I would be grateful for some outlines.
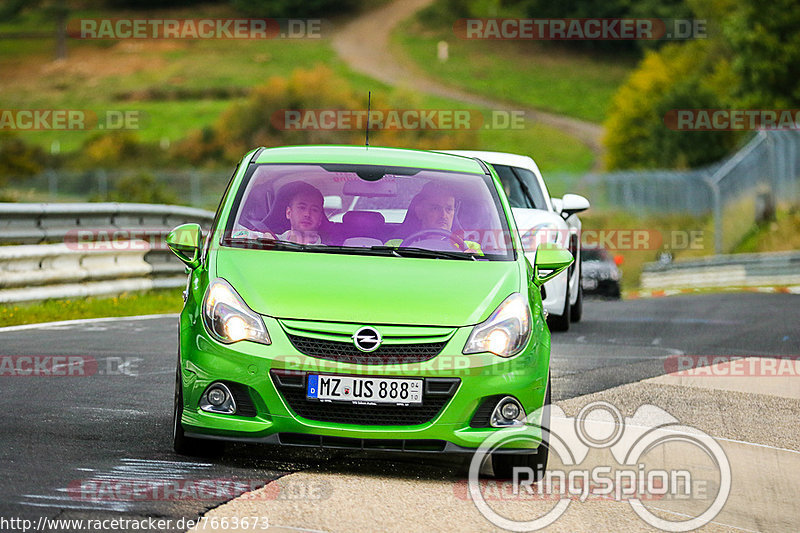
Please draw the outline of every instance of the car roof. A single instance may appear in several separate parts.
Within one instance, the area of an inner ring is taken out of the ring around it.
[[[466,150],[443,150],[441,153],[477,158],[491,164],[497,164],[530,168],[535,168],[538,172],[538,167],[535,162],[531,157],[522,155],[502,152]]]
[[[394,148],[355,146],[349,145],[307,145],[270,148],[265,149],[256,154],[254,163],[306,163],[357,164],[420,168],[437,170],[485,174],[484,166],[472,157],[417,150]]]

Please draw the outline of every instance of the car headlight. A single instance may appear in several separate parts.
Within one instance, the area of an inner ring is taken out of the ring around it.
[[[562,234],[562,230],[559,230],[558,226],[552,223],[547,222],[536,225],[524,234],[521,238],[524,250],[530,252],[535,251],[540,244],[547,243],[555,243],[559,244],[563,241]]]
[[[203,303],[203,318],[208,331],[219,341],[227,344],[247,340],[269,345],[271,340],[261,317],[249,308],[228,282],[218,277],[209,286],[206,292]]]
[[[504,300],[491,315],[487,320],[475,326],[463,349],[463,354],[490,352],[502,357],[510,357],[517,354],[526,346],[531,334],[531,315],[527,299],[519,293],[514,293]]]

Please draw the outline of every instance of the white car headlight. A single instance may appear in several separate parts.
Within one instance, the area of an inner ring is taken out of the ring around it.
[[[271,340],[261,317],[249,308],[228,282],[218,277],[209,286],[206,292],[203,303],[203,318],[208,331],[219,341],[227,344],[247,340],[269,345]]]
[[[463,349],[463,354],[490,352],[502,357],[510,357],[517,354],[526,346],[531,334],[531,315],[527,299],[519,293],[514,293],[504,300],[490,316],[487,320],[475,326]]]

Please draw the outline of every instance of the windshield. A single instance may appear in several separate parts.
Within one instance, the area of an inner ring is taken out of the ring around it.
[[[532,171],[523,168],[504,165],[492,164],[502,183],[509,200],[511,206],[517,208],[531,208],[544,210],[548,210],[544,195],[540,187],[537,177]]]
[[[581,259],[584,261],[609,261],[611,260],[608,254],[604,249],[594,248],[584,248],[581,252]]]
[[[265,248],[306,252],[341,253],[476,260],[512,260],[514,255],[508,228],[497,193],[489,176],[485,175],[406,168],[391,168],[367,165],[262,164],[254,166],[242,182],[221,242],[224,246]]]

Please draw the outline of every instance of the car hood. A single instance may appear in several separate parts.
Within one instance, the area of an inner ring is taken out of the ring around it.
[[[210,272],[227,280],[255,312],[277,318],[379,324],[427,325],[458,327],[480,323],[510,294],[521,290],[519,262],[510,261],[477,261],[367,256],[223,248],[217,252]]]
[[[535,226],[545,223],[549,223],[554,225],[560,229],[567,230],[568,226],[564,220],[557,214],[551,211],[527,208],[512,208],[513,215],[519,230],[523,234]]]

